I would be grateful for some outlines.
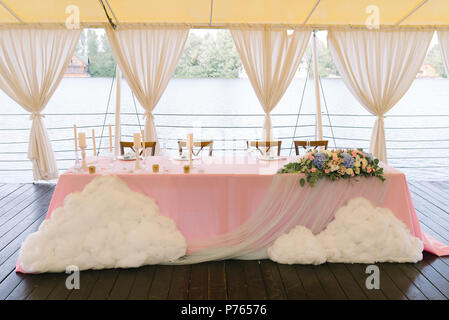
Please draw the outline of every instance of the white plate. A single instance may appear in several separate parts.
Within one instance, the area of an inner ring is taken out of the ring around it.
[[[285,157],[273,156],[258,156],[259,161],[260,160],[267,161],[274,161],[283,160],[287,159]]]
[[[189,161],[189,157],[185,156],[176,156],[178,157],[173,157],[172,160],[183,161]],[[196,157],[192,157],[192,160],[197,160],[198,158]]]
[[[117,159],[123,161],[134,161],[137,159],[134,157],[130,158],[126,158],[123,156],[118,156]],[[140,157],[141,160],[144,160],[142,159],[144,158]]]

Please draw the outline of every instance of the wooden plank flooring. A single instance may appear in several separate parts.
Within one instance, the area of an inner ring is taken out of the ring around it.
[[[77,290],[67,290],[65,286],[66,274],[22,275],[14,272],[20,245],[27,235],[37,230],[44,218],[54,190],[54,185],[44,184],[0,184],[0,299],[167,299],[340,299],[382,300],[387,299],[438,300],[449,299],[449,257],[437,257],[425,252],[423,261],[416,264],[379,264],[381,279],[380,290],[368,290],[365,286],[365,265],[357,264],[326,264],[318,266],[288,265],[281,265],[268,260],[260,261],[219,261],[186,266],[147,266],[135,269],[102,270],[98,271],[89,270],[81,273],[81,288]],[[409,187],[423,231],[449,244],[449,182],[423,182],[411,181]]]

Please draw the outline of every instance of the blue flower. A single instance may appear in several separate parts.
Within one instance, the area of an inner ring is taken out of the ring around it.
[[[313,165],[319,169],[323,169],[322,168],[326,160],[326,157],[324,153],[316,153],[314,156],[314,160],[312,160]]]
[[[346,168],[353,168],[353,167],[355,160],[352,156],[347,153],[342,153],[343,161],[342,165]]]
[[[370,153],[368,153],[364,152],[365,158],[370,162],[368,163],[372,163],[374,160],[374,156]]]

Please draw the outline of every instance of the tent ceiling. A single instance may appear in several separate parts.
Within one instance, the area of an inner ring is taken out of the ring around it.
[[[213,0],[212,23],[217,26],[238,23],[261,23],[302,25],[318,0]],[[211,0],[108,0],[120,23],[188,23],[200,25],[206,25],[210,23]],[[371,5],[378,5],[380,12],[380,24],[385,25],[394,25],[424,1],[422,0],[321,0],[306,24],[313,25],[364,25],[367,18],[366,8]],[[68,5],[77,5],[80,10],[81,23],[99,25],[107,22],[104,12],[98,0],[0,0],[8,7],[21,19],[27,23],[64,23],[68,15],[65,11]],[[442,25],[449,26],[449,0],[427,0],[420,8],[401,23],[401,25]],[[0,5],[0,23],[17,23],[16,19],[4,8]]]

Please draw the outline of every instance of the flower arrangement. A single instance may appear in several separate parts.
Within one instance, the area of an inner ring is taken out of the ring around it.
[[[383,168],[379,166],[379,160],[373,157],[373,155],[365,152],[361,149],[349,149],[345,150],[339,149],[337,150],[310,150],[296,162],[289,163],[279,170],[278,173],[303,173],[306,177],[300,179],[301,187],[305,185],[306,181],[312,186],[321,178],[326,177],[333,181],[343,178],[348,179],[361,176],[366,177],[376,177],[383,181],[385,180],[383,173]]]

